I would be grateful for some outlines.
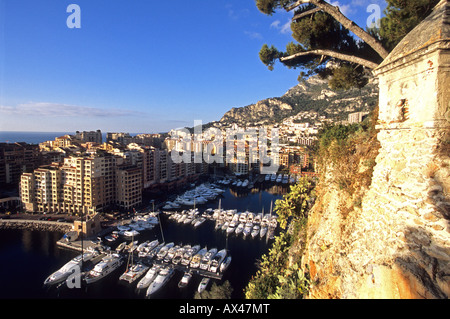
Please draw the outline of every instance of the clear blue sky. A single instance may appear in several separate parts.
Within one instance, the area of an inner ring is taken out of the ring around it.
[[[258,11],[254,0],[194,0],[190,1],[116,0],[0,0],[0,131],[62,131],[91,130],[137,132],[160,132],[183,126],[193,126],[195,120],[206,122],[220,119],[229,108],[245,106],[269,97],[280,96],[297,84],[298,70],[290,70],[278,64],[272,73],[259,61],[258,53],[264,42],[282,49],[292,40],[288,23],[292,14],[283,11],[269,17]],[[342,11],[364,28],[368,15],[366,8],[371,3],[385,3],[379,0],[340,0],[328,2],[340,5]],[[67,8],[72,3],[79,5],[81,12],[81,29],[69,29],[65,23],[68,17]]]

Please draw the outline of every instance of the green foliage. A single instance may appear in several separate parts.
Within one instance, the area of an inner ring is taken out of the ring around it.
[[[318,165],[323,176],[328,169],[332,168],[331,180],[328,182],[335,182],[340,189],[348,192],[352,196],[356,190],[369,186],[371,182],[373,169],[376,163],[375,161],[380,145],[377,139],[377,131],[375,128],[379,108],[375,108],[369,116],[361,123],[349,125],[333,125],[327,126],[320,130],[318,136],[318,141],[315,155],[318,160]],[[359,204],[357,199],[355,199],[357,206]]]
[[[280,54],[279,52],[273,45],[269,48],[267,44],[264,44],[259,53],[259,56],[262,62],[267,66],[268,66],[269,70],[273,70],[273,66],[277,59],[279,58]]]
[[[405,36],[426,17],[430,14],[432,9],[440,0],[387,0],[388,5],[385,11],[385,16],[381,20],[381,24],[380,35],[384,44],[388,49],[392,50],[401,40]]]
[[[194,298],[195,299],[231,299],[231,296],[233,289],[229,281],[227,280],[221,285],[217,285],[216,282],[213,282],[210,290],[206,290],[201,293],[196,292]]]
[[[344,147],[348,143],[348,139],[351,135],[359,130],[363,129],[362,125],[358,123],[359,124],[344,125],[340,124],[334,125],[329,125],[322,128],[319,132],[318,137],[319,145],[322,150],[326,150],[331,144],[333,142],[337,143],[337,147]]]
[[[275,212],[279,215],[278,220],[279,224],[282,229],[286,229],[288,223],[292,218],[296,221],[305,218],[307,214],[308,206],[309,195],[311,186],[310,182],[306,178],[302,178],[299,182],[291,187],[289,193],[285,195],[283,199],[275,201]]]
[[[297,236],[306,226],[308,202],[311,185],[306,179],[302,179],[299,183],[291,187],[290,191],[283,199],[276,202],[275,210],[279,216],[278,220],[282,228],[285,229],[289,221],[293,230],[292,232],[282,232],[276,237],[274,242],[268,253],[262,256],[259,266],[259,270],[249,283],[245,290],[245,295],[247,299],[293,299],[302,298],[307,293],[309,285],[309,280],[299,267],[298,263],[289,264],[290,250],[297,241]]]
[[[283,274],[278,276],[279,285],[277,287],[275,293],[269,295],[267,299],[298,299],[302,298],[304,294],[308,293],[310,281],[305,275],[303,271],[299,267],[297,263],[296,263],[285,270]]]
[[[360,88],[364,87],[367,83],[367,77],[365,77],[362,68],[357,66],[356,68],[348,64],[344,64],[337,68],[332,71],[332,76],[329,82],[330,88],[334,90],[340,90],[338,89],[348,90],[354,87]]]
[[[368,44],[355,38],[348,30],[327,13],[319,11],[296,20],[291,24],[292,36],[298,43],[289,43],[285,52],[280,52],[273,45],[270,49],[267,45],[260,51],[260,59],[272,70],[277,59],[286,56],[290,56],[299,52],[317,49],[326,49],[365,59],[379,64],[382,59]],[[381,30],[369,29],[366,31],[374,38],[381,42],[386,49],[391,50],[410,31],[428,15],[439,0],[387,0],[388,5],[385,11],[386,16],[381,19]],[[318,74],[324,77],[331,77],[330,86],[334,89],[348,89],[354,87],[360,88],[367,83],[365,70],[354,63],[350,64],[346,61],[335,60],[340,67],[329,70],[326,65],[332,58],[325,56],[319,56],[311,54],[283,61],[284,65],[289,68],[301,68],[300,74],[298,78],[299,82],[314,74]],[[261,12],[271,15],[278,9],[284,9],[297,2],[293,0],[256,0],[256,5]],[[304,13],[316,7],[312,4],[306,3],[296,7],[295,14]]]
[[[259,10],[263,13],[269,15],[273,15],[271,14],[275,13],[275,9],[286,6],[287,5],[294,2],[291,0],[256,0],[256,5]]]

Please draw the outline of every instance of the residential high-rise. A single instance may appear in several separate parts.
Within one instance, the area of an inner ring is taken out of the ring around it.
[[[142,200],[142,179],[141,170],[130,166],[126,167],[116,166],[116,156],[106,153],[102,155],[93,155],[86,157],[71,157],[64,159],[64,163],[44,166],[37,169],[32,173],[23,174],[20,183],[21,197],[25,210],[41,212],[56,212],[76,214],[92,214],[103,211],[115,204],[127,209],[140,204]]]
[[[21,174],[25,172],[30,172],[39,166],[40,160],[39,146],[38,145],[23,143],[0,143],[0,186],[7,184],[16,184],[19,182]]]

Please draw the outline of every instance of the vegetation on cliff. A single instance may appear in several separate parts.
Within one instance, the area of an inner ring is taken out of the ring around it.
[[[275,211],[278,215],[279,224],[282,230],[278,236],[276,236],[275,241],[267,254],[263,256],[259,264],[259,269],[254,277],[253,277],[245,290],[245,295],[247,299],[296,299],[301,298],[308,292],[309,280],[307,276],[301,268],[297,258],[291,258],[294,248],[301,247],[305,237],[305,229],[307,218],[307,214],[311,202],[310,197],[312,189],[312,184],[305,178],[295,185],[291,187],[290,192],[284,196],[282,200],[277,200],[275,204]]]
[[[377,131],[375,127],[378,117],[378,108],[375,108],[369,116],[361,123],[346,125],[333,125],[325,127],[319,132],[319,138],[316,153],[317,162],[320,173],[323,177],[328,176],[327,183],[335,183],[339,189],[345,191],[351,196],[356,194],[355,205],[359,207],[362,194],[357,193],[363,189],[367,189],[370,185],[376,156],[380,147],[377,137]]]
[[[275,299],[280,298],[284,299],[303,298],[307,294],[311,284],[308,266],[302,264],[302,256],[307,243],[307,236],[310,232],[308,217],[312,206],[319,211],[326,189],[332,184],[336,184],[345,197],[352,199],[350,207],[341,207],[342,219],[355,207],[359,207],[364,193],[371,183],[372,172],[375,165],[375,158],[378,153],[379,145],[376,136],[375,126],[377,119],[377,109],[361,123],[349,125],[332,125],[325,127],[320,131],[318,143],[315,150],[320,170],[319,183],[317,187],[306,179],[300,180],[298,184],[292,186],[289,193],[275,203],[275,212],[279,215],[278,220],[281,230],[269,252],[263,256],[259,264],[259,269],[244,291],[247,299]],[[327,250],[326,245],[321,248]]]

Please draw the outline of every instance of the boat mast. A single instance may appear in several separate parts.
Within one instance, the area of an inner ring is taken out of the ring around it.
[[[157,214],[160,227],[162,238],[164,244],[165,241],[163,232],[160,216],[160,214],[159,213]],[[154,204],[154,200],[151,201],[153,205],[153,213],[155,213]]]

